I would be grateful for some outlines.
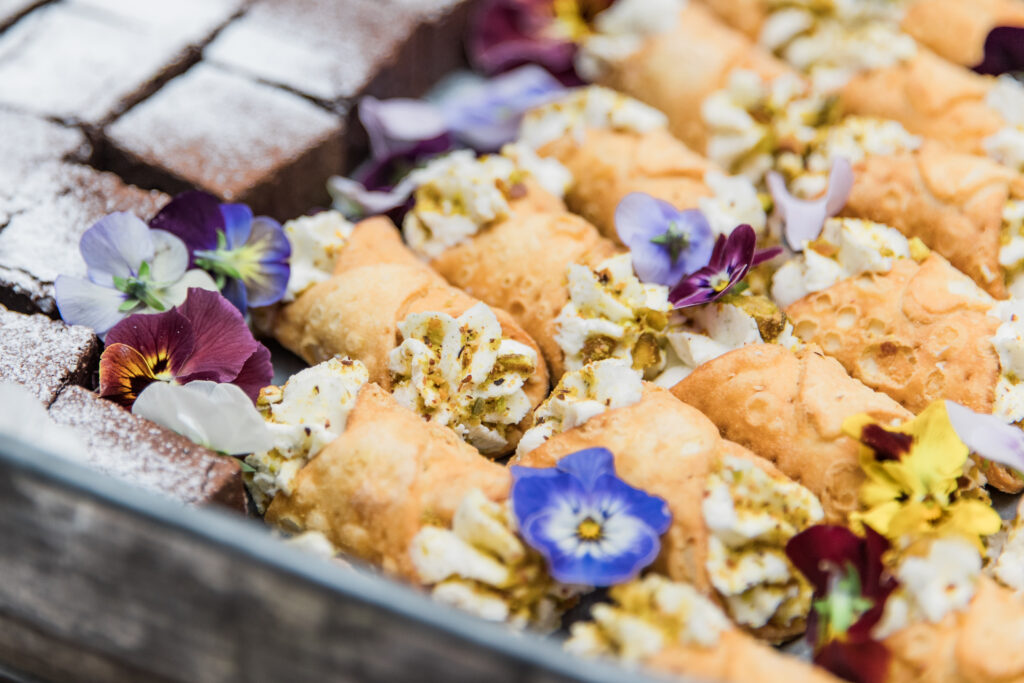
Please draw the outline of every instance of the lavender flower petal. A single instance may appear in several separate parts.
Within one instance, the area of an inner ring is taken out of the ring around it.
[[[639,278],[645,282],[673,286],[679,282],[683,276],[707,264],[713,249],[713,238],[711,226],[699,210],[680,211],[668,203],[642,193],[632,193],[623,198],[616,209],[615,224],[621,241],[631,249],[634,268]],[[669,244],[654,242],[670,234],[669,230],[680,235],[685,240],[677,243],[675,254]]]
[[[416,187],[415,181],[407,176],[390,190],[384,191],[375,191],[369,190],[361,183],[353,179],[337,176],[328,179],[328,189],[337,208],[344,213],[350,213],[353,205],[364,215],[373,215],[385,213],[402,206],[408,201]]]
[[[946,400],[945,403],[949,420],[961,441],[973,452],[986,459],[1011,468],[1019,472],[1024,472],[1024,434],[1019,427],[1007,424],[995,415],[981,414],[954,402]]]
[[[152,241],[154,253],[150,262],[150,281],[156,284],[174,283],[180,279],[186,271],[190,258],[187,248],[182,240],[172,234],[162,230],[149,230],[149,236]]]
[[[55,299],[61,318],[70,325],[82,325],[93,329],[101,339],[105,337],[107,332],[127,315],[118,309],[127,299],[125,294],[115,289],[102,286],[81,278],[59,275],[55,282]]]
[[[767,183],[775,204],[775,210],[784,222],[784,232],[787,243],[793,251],[802,251],[804,242],[816,240],[821,232],[827,219],[838,214],[845,205],[854,182],[852,167],[847,159],[840,157],[834,161],[829,178],[828,189],[824,197],[813,200],[801,200],[792,196],[786,187],[784,179],[776,172],[768,173]]]
[[[388,158],[407,151],[421,141],[430,140],[443,135],[447,132],[447,126],[441,111],[434,105],[425,101],[403,98],[399,98],[382,101],[370,96],[362,97],[359,106],[359,118],[369,136],[372,158],[376,160]]]
[[[110,214],[99,220],[83,234],[80,243],[80,252],[88,268],[88,278],[97,284],[107,287],[113,287],[113,277],[129,278],[135,277],[141,264],[152,260],[154,255],[154,246],[146,224],[133,214],[122,212]]]

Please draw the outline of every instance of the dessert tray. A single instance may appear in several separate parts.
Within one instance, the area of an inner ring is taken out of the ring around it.
[[[1024,0],[189,0],[174,4],[129,0],[0,0],[0,676],[26,681],[417,680],[946,681],[1024,682],[1024,190]]]

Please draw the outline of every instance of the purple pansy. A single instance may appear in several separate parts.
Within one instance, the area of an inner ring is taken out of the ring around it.
[[[552,468],[532,468],[513,466],[512,506],[523,538],[547,559],[551,575],[560,582],[598,586],[610,586],[633,578],[656,558],[660,549],[660,537],[670,526],[671,514],[665,501],[628,485],[615,475],[613,454],[605,448],[589,448],[566,456]]]
[[[62,318],[65,322],[90,327],[102,338],[116,324],[133,313],[153,313],[165,310],[184,301],[189,287],[216,289],[214,281],[202,270],[188,270],[189,260],[187,247],[178,237],[161,230],[150,230],[142,220],[129,213],[115,213],[102,218],[85,232],[80,241],[80,251],[87,268],[87,279],[62,275],[55,281],[55,299]]]
[[[980,74],[996,76],[1003,74],[1015,74],[1024,71],[1024,27],[1006,26],[1000,26],[992,29],[986,39],[984,47],[984,57],[982,62],[973,69]]]
[[[768,174],[767,183],[775,204],[775,210],[783,222],[786,242],[793,251],[802,251],[804,242],[816,240],[821,232],[827,219],[838,214],[845,205],[855,180],[849,160],[839,156],[834,162],[830,172],[827,192],[823,197],[813,200],[800,200],[790,194],[781,175],[773,171]]]
[[[198,191],[189,191],[175,197],[150,223],[151,227],[172,233],[184,241],[189,251],[192,264],[207,271],[213,276],[224,295],[243,313],[250,307],[268,306],[280,300],[286,289],[290,272],[289,263],[291,248],[280,223],[268,217],[254,217],[250,208],[242,204],[221,204],[214,196]]]
[[[674,287],[669,295],[669,299],[677,309],[713,302],[726,294],[745,277],[751,268],[773,258],[782,252],[782,248],[774,247],[760,252],[756,251],[756,234],[751,226],[745,224],[737,227],[728,237],[721,235],[717,239],[708,265],[687,276]]]
[[[1019,472],[1024,472],[1024,434],[1019,427],[1009,424],[992,414],[981,414],[954,402],[946,400],[945,404],[949,420],[959,439],[973,452],[985,459],[1008,467]]]
[[[622,199],[616,208],[615,223],[619,238],[631,250],[634,269],[642,282],[673,286],[686,274],[693,272],[708,263],[713,250],[713,230],[701,211],[694,209],[681,211],[666,202],[642,193],[631,193]]]

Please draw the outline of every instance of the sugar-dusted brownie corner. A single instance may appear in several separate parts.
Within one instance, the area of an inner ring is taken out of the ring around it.
[[[229,26],[204,50],[205,59],[260,80],[277,84],[325,102],[335,102],[367,94],[380,96],[417,95],[425,91],[438,77],[463,63],[462,37],[465,18],[473,2],[466,0],[301,0],[282,2],[275,0],[257,0],[244,16]]]
[[[91,329],[79,326],[69,326],[41,315],[26,315],[8,310],[0,305],[0,383],[13,382],[25,386],[46,405],[51,404],[63,388],[70,385],[90,386],[99,359],[99,342]]]
[[[164,81],[196,61],[200,46],[237,12],[242,0],[202,0],[203,11],[196,17],[175,9],[180,2],[130,2],[138,7],[169,6],[154,13],[155,19],[146,19],[144,13],[129,14],[125,3],[112,0],[77,0],[46,5],[19,19],[0,36],[0,106],[63,120],[97,124],[113,116],[152,92]]]
[[[152,217],[169,198],[156,191],[146,191],[127,185],[114,175],[76,164],[51,162],[41,164],[12,184],[0,184],[0,303],[8,308],[26,313],[41,312],[53,317],[57,315],[52,285],[59,274],[85,276],[85,265],[79,253],[80,236],[101,217],[116,211],[130,211],[145,219]]]
[[[190,187],[201,188],[227,201],[248,203],[255,212],[286,219],[327,203],[326,178],[342,169],[342,119],[296,95],[202,63],[168,83],[160,91],[128,112],[105,130],[111,154],[107,165],[131,182],[176,193]]]
[[[22,182],[24,176],[42,162],[60,160],[65,158],[84,159],[90,155],[91,147],[80,129],[61,125],[37,116],[0,109],[0,183],[8,187],[0,190],[0,196],[11,193],[13,184]]]
[[[49,409],[50,416],[58,423],[72,428],[85,443],[87,454],[86,465],[133,485],[168,496],[188,504],[218,503],[244,513],[247,505],[240,467],[237,461],[196,445],[188,439],[135,415],[83,388],[71,386],[63,390]]]

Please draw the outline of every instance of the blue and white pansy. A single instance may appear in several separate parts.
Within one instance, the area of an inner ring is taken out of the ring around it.
[[[695,209],[680,211],[667,202],[642,193],[630,193],[619,202],[615,215],[615,224],[619,238],[630,248],[635,271],[642,282],[673,286],[687,274],[698,270],[709,262],[715,244],[712,228],[701,211]]]
[[[551,576],[562,583],[608,586],[630,580],[656,559],[660,549],[660,535],[667,531],[671,522],[671,514],[665,501],[628,485],[615,475],[613,454],[605,448],[589,448],[566,456],[554,468],[511,467],[514,480],[511,495],[513,510],[522,538],[546,558]]]

